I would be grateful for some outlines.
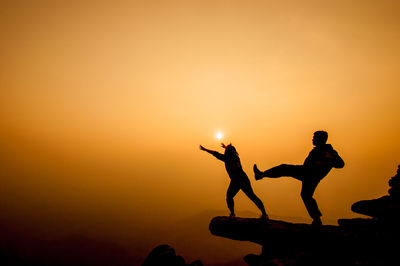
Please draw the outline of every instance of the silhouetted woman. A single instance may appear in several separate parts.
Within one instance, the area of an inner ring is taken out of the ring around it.
[[[262,202],[255,194],[252,189],[251,184],[248,177],[242,168],[239,156],[234,146],[230,144],[226,146],[222,142],[222,147],[225,148],[224,154],[219,153],[219,152],[207,149],[200,145],[200,149],[209,153],[225,163],[225,167],[231,180],[230,184],[227,191],[226,199],[228,207],[230,211],[230,216],[232,219],[235,215],[234,208],[234,202],[233,197],[238,193],[240,189],[255,203],[257,207],[261,210],[262,214],[261,218],[267,220],[269,219]]]

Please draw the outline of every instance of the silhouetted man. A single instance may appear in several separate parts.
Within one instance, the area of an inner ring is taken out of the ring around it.
[[[320,181],[329,173],[332,168],[344,168],[344,162],[337,152],[333,149],[331,145],[326,143],[328,136],[327,132],[323,131],[315,131],[312,142],[315,147],[311,151],[302,165],[294,165],[282,164],[262,172],[258,169],[256,163],[254,166],[255,179],[259,180],[265,177],[276,178],[286,176],[296,178],[302,182],[301,196],[309,214],[313,220],[312,225],[315,226],[321,226],[322,224],[320,217],[322,215],[313,196],[315,190]]]

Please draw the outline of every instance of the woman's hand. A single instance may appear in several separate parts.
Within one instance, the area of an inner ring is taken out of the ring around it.
[[[201,149],[199,150],[203,150],[204,152],[205,149],[201,144],[199,148]]]

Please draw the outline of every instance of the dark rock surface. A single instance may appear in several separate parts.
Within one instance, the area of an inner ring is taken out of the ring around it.
[[[304,242],[304,238],[309,236],[317,231],[321,234],[329,234],[337,231],[337,226],[323,226],[322,229],[313,229],[309,224],[293,223],[275,220],[264,221],[264,220],[253,218],[243,218],[237,217],[233,219],[225,216],[220,216],[212,219],[212,220],[209,226],[210,232],[215,235],[237,240],[254,242],[263,245],[267,245],[272,240],[276,243],[279,241],[285,242],[290,239],[294,245],[297,241],[301,241],[297,244]]]
[[[389,195],[386,195],[377,199],[365,200],[360,201],[353,204],[351,208],[354,212],[361,214],[367,215],[375,218],[386,223],[398,223],[400,219],[400,164],[395,175],[389,181]]]
[[[243,218],[216,217],[212,219],[209,227],[212,234],[236,240],[255,242],[263,246],[261,255],[249,254],[243,258],[250,265],[301,265],[305,264],[312,265],[337,265],[338,262],[333,254],[330,254],[334,244],[341,236],[338,226],[324,226],[318,229],[313,229],[310,225],[271,220],[267,221],[263,221],[259,219]]]
[[[372,219],[362,219],[340,220],[340,226],[326,226],[316,229],[307,224],[298,224],[272,220],[264,223],[258,219],[244,218],[214,217],[210,224],[210,230],[212,234],[236,240],[256,242],[262,246],[262,251],[260,255],[250,254],[243,258],[250,265],[395,265],[397,245],[393,245],[393,240],[397,239],[398,235],[392,231],[388,232]]]

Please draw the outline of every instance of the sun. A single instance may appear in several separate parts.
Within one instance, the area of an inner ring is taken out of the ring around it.
[[[219,131],[219,132],[216,133],[216,137],[218,140],[222,140],[223,136],[223,133]]]

